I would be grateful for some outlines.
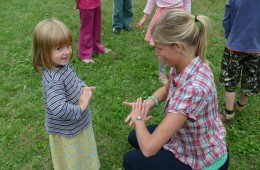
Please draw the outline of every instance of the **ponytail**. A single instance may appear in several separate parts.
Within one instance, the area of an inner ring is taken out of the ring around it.
[[[210,23],[208,18],[202,15],[198,15],[200,16],[195,16],[195,23],[197,19],[198,24],[199,22],[200,24],[199,33],[199,37],[197,47],[197,53],[201,58],[201,59],[204,63],[206,60],[206,56],[205,58],[208,43],[208,39],[209,35],[210,26],[209,22]]]

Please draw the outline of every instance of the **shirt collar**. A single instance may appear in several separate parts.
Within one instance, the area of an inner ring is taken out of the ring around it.
[[[183,85],[182,84],[186,82],[195,71],[199,69],[199,67],[202,63],[202,62],[199,56],[198,56],[191,60],[191,61],[182,71],[178,73],[176,69],[174,69],[173,82],[174,83],[179,87]]]

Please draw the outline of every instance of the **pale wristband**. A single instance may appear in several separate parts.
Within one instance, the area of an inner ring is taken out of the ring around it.
[[[159,102],[158,98],[155,96],[150,96],[145,100],[153,99],[155,101],[156,105],[157,107],[159,103]]]

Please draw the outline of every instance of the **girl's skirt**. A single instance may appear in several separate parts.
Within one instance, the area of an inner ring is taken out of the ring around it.
[[[54,169],[57,170],[65,170],[69,169],[74,170],[87,170],[96,170],[100,169],[100,165],[98,156],[97,152],[96,143],[94,136],[92,125],[91,123],[86,129],[79,134],[75,136],[71,137],[65,137],[58,135],[54,134],[50,134],[49,136],[50,146],[53,163]]]
[[[146,35],[145,36],[145,40],[151,43],[149,44],[152,46],[154,46],[154,43],[152,39],[151,38],[150,33],[151,35],[151,30],[154,24],[161,15],[166,11],[171,9],[173,8],[165,8],[157,7],[157,8],[153,17],[147,29]]]

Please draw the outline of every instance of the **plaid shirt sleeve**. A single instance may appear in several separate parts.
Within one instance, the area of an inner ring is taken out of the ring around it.
[[[173,112],[179,114],[185,115],[194,120],[196,120],[200,113],[204,113],[202,111],[205,107],[207,103],[206,101],[205,103],[206,98],[206,94],[201,87],[200,87],[193,84],[189,85],[185,85],[177,89],[173,97],[170,98],[168,106],[168,112]]]

